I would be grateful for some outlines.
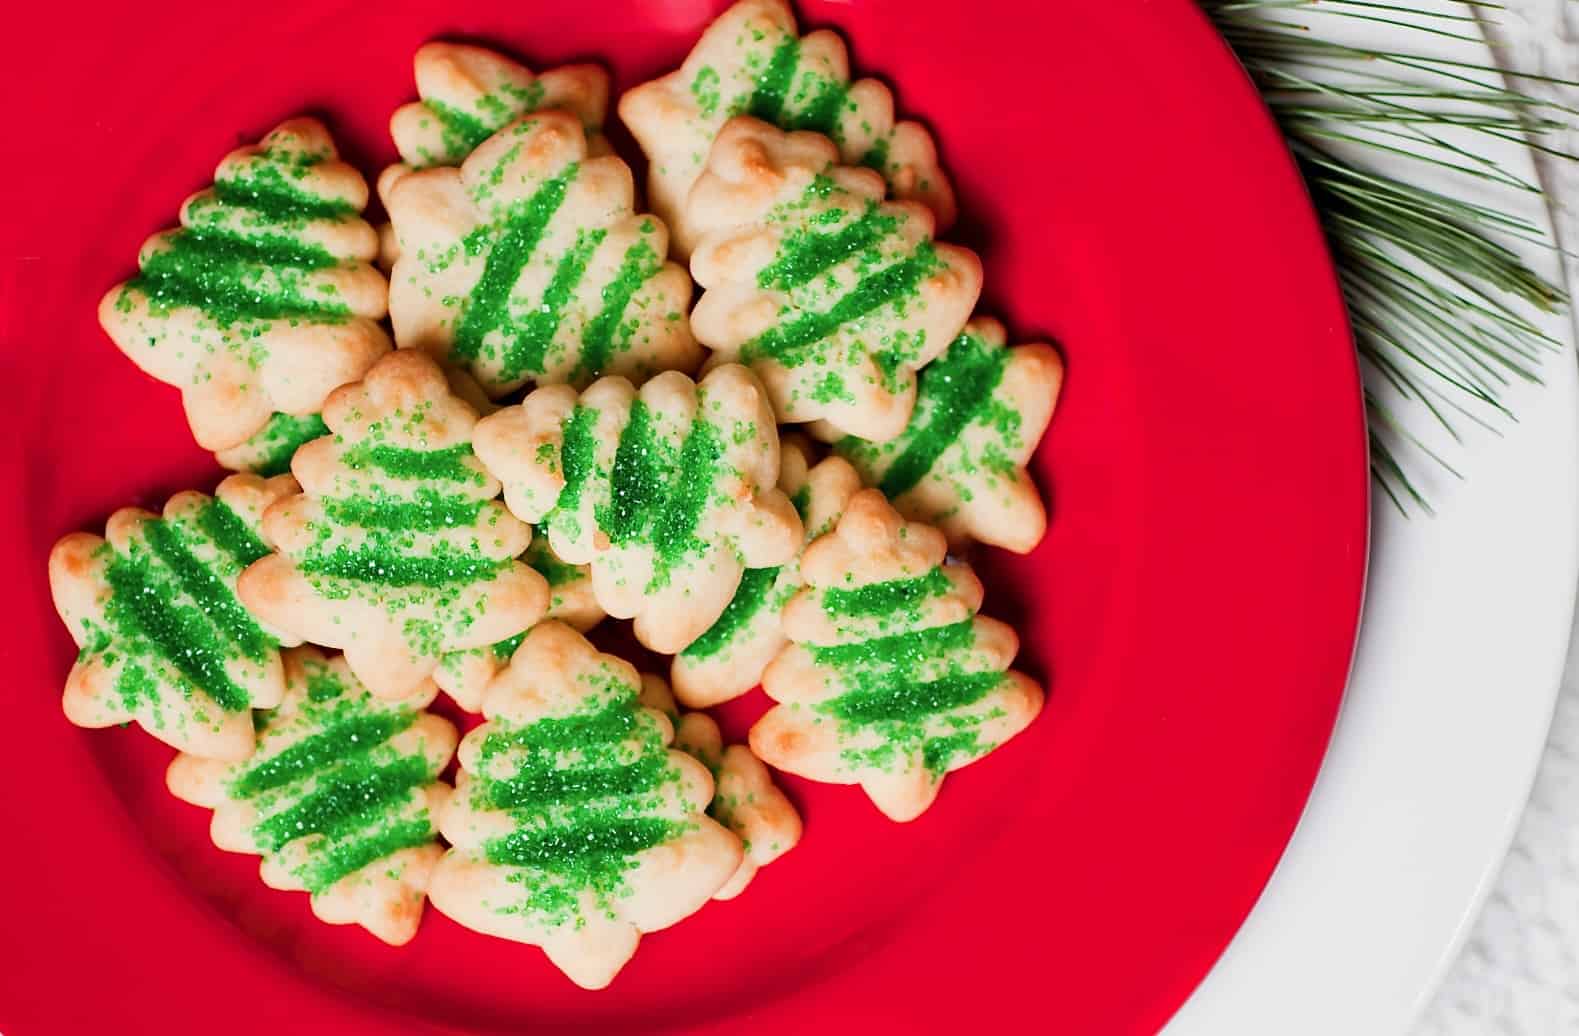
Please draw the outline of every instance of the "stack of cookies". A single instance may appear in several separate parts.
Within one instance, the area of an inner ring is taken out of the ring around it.
[[[925,129],[895,118],[892,94],[874,80],[851,81],[843,42],[827,30],[802,36],[782,0],[741,0],[710,26],[680,68],[621,96],[617,112],[646,155],[647,204],[604,136],[610,82],[598,66],[569,66],[538,74],[480,47],[431,42],[414,59],[419,96],[390,120],[400,160],[376,178],[388,226],[364,221],[370,190],[316,120],[295,119],[221,161],[213,182],[142,248],[137,276],[105,295],[100,322],[123,354],[181,394],[194,438],[234,472],[211,495],[180,493],[159,514],[122,509],[99,535],[66,535],[48,561],[56,604],[81,652],[65,683],[64,713],[81,727],[134,723],[179,751],[167,774],[174,795],[212,810],[216,846],[260,855],[266,884],[306,892],[324,922],[357,924],[397,946],[416,936],[426,901],[471,930],[536,946],[577,985],[606,987],[648,933],[735,894],[800,839],[803,822],[771,771],[862,788],[886,817],[907,822],[933,805],[946,773],[981,759],[1036,718],[1043,689],[1015,670],[1016,632],[980,614],[984,586],[959,555],[972,542],[1026,553],[1043,537],[1046,512],[1024,468],[1049,422],[1062,377],[1059,356],[1046,344],[1009,345],[1002,325],[974,314],[983,272],[973,252],[937,239],[954,218],[955,198]],[[642,646],[670,659],[667,680],[593,646],[584,634],[604,620],[628,621]],[[742,744],[726,745],[707,709],[761,686],[773,702]],[[441,694],[480,722],[466,734],[429,708]]]

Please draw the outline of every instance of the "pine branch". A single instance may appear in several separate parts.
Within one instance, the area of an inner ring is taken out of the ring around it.
[[[1579,161],[1549,140],[1579,113],[1509,86],[1498,68],[1323,39],[1298,18],[1303,12],[1408,29],[1429,37],[1480,42],[1475,15],[1500,5],[1472,0],[1453,0],[1452,11],[1429,11],[1385,0],[1199,0],[1261,90],[1305,178],[1334,258],[1363,366],[1405,405],[1422,409],[1458,443],[1465,422],[1485,427],[1511,416],[1503,396],[1514,382],[1539,382],[1541,361],[1562,347],[1521,314],[1523,304],[1551,313],[1568,305],[1564,291],[1531,268],[1508,242],[1553,246],[1542,227],[1511,213],[1444,191],[1429,190],[1396,174],[1399,159],[1427,164],[1460,178],[1518,194],[1540,193],[1540,186],[1508,172],[1463,143],[1468,135],[1523,143],[1554,157]],[[1399,510],[1431,509],[1411,474],[1422,458],[1457,476],[1450,463],[1407,430],[1407,419],[1367,388],[1373,477]]]

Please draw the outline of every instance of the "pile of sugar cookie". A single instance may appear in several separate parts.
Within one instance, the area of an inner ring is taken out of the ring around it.
[[[680,69],[622,95],[617,113],[645,153],[648,213],[637,208],[632,169],[606,143],[609,78],[595,65],[533,72],[485,48],[431,42],[415,54],[417,99],[392,115],[400,161],[376,178],[389,226],[367,223],[368,184],[315,119],[295,118],[221,161],[212,186],[184,202],[179,225],[144,244],[136,276],[106,293],[100,323],[118,348],[149,375],[179,389],[193,435],[231,473],[213,493],[180,492],[158,514],[123,508],[96,534],[65,535],[48,560],[55,602],[81,653],[65,682],[65,716],[85,728],[133,722],[179,751],[166,776],[175,796],[210,810],[216,846],[258,856],[269,887],[309,892],[315,915],[401,945],[415,936],[427,903],[473,931],[537,946],[576,984],[605,987],[650,933],[736,894],[802,837],[802,821],[771,770],[862,788],[886,817],[906,822],[932,806],[946,773],[978,760],[1028,726],[1042,707],[1043,689],[1015,670],[1016,632],[980,614],[984,587],[961,555],[972,542],[1029,552],[1045,533],[1045,510],[1024,468],[1051,418],[1063,368],[1047,344],[1008,345],[1000,323],[974,314],[983,272],[973,252],[935,239],[954,219],[954,197],[924,128],[895,120],[892,94],[874,80],[850,81],[845,45],[830,31],[801,35],[782,0],[741,0],[710,25]],[[603,620],[629,620],[640,644],[671,659],[666,679],[597,649],[583,634]],[[742,744],[726,745],[706,709],[760,686],[773,702]],[[441,693],[482,721],[465,734],[429,708]]]

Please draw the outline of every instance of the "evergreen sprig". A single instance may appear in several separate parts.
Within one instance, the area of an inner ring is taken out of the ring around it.
[[[1422,162],[1450,172],[1446,180],[1539,196],[1541,187],[1506,170],[1465,143],[1476,135],[1526,144],[1552,157],[1575,158],[1550,142],[1577,112],[1510,86],[1501,69],[1407,50],[1384,50],[1321,37],[1305,14],[1412,29],[1428,37],[1479,42],[1477,14],[1500,5],[1474,0],[1453,0],[1449,10],[1426,10],[1386,0],[1199,0],[1261,90],[1305,178],[1332,252],[1362,363],[1373,374],[1367,391],[1373,476],[1399,510],[1431,508],[1409,473],[1421,455],[1455,473],[1450,461],[1409,432],[1392,399],[1423,408],[1458,442],[1463,422],[1489,426],[1497,416],[1510,417],[1504,391],[1516,381],[1539,382],[1541,361],[1561,346],[1520,312],[1521,303],[1549,313],[1568,304],[1564,291],[1531,268],[1511,246],[1522,242],[1551,246],[1542,226],[1496,207],[1411,182],[1398,160]]]

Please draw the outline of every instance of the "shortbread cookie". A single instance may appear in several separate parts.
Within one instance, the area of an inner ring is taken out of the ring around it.
[[[706,765],[714,778],[714,795],[707,814],[741,838],[744,856],[734,875],[712,898],[719,900],[733,899],[749,885],[761,867],[773,862],[798,844],[803,827],[798,811],[773,781],[768,768],[744,745],[725,746],[717,723],[703,712],[680,713],[669,687],[657,676],[643,675],[642,704],[664,713],[675,726],[674,746]]]
[[[735,594],[717,621],[673,658],[670,674],[676,696],[689,708],[708,707],[740,696],[759,684],[763,670],[787,642],[781,626],[782,609],[801,586],[797,559],[780,566],[745,571]],[[842,458],[830,457],[811,467],[809,443],[792,437],[781,443],[780,489],[787,494],[803,521],[807,543],[831,529],[850,498],[862,487],[859,474]]]
[[[569,565],[556,556],[543,538],[535,538],[521,559],[542,576],[548,584],[550,597],[545,619],[560,621],[583,633],[595,626],[605,615],[593,592],[589,565]],[[524,638],[523,632],[489,647],[451,653],[444,656],[433,677],[441,689],[465,711],[480,711],[482,695],[487,685],[505,666]]]
[[[883,442],[900,434],[909,419],[915,394],[915,373],[943,352],[964,326],[982,288],[980,259],[967,249],[934,242],[932,213],[915,203],[885,202],[883,180],[870,170],[836,165],[837,151],[827,138],[811,133],[785,133],[759,120],[741,116],[724,125],[686,209],[701,238],[691,260],[692,275],[705,290],[690,319],[696,338],[716,352],[711,362],[738,360],[751,366],[764,382],[781,423],[824,422],[835,432]]]
[[[551,109],[523,117],[491,136],[457,168],[434,168],[411,173],[392,185],[387,202],[401,254],[391,274],[391,315],[398,346],[421,349],[469,371],[495,399],[529,382],[586,384],[605,372],[641,379],[663,369],[693,369],[701,356],[685,318],[692,288],[684,268],[666,261],[668,232],[660,220],[635,213],[631,171],[614,155],[590,157],[585,134],[575,115]]]
[[[314,647],[300,647],[284,653],[286,691],[278,708],[258,715],[258,752],[244,762],[230,763],[182,754],[167,769],[167,785],[176,798],[214,810],[210,833],[218,848],[263,856],[261,878],[270,888],[309,892],[313,913],[328,924],[358,924],[388,944],[403,945],[418,931],[431,871],[444,850],[437,841],[437,818],[452,789],[437,779],[454,752],[459,734],[449,722],[424,710],[438,690],[429,682],[409,698],[393,702],[376,698],[358,683],[341,657],[329,659]]]
[[[442,834],[453,846],[435,869],[429,897],[436,908],[462,925],[487,934],[542,947],[548,958],[578,986],[604,988],[634,953],[642,934],[668,927],[695,912],[730,880],[744,859],[739,839],[703,813],[714,787],[705,765],[668,746],[674,735],[669,719],[637,702],[641,681],[630,664],[595,650],[579,633],[551,621],[532,628],[506,669],[489,685],[482,704],[486,722],[469,733],[460,744],[457,789],[441,819]]]
[[[232,475],[220,484],[214,497],[186,491],[170,498],[161,517],[133,507],[116,511],[106,524],[106,538],[76,532],[61,539],[50,553],[49,577],[56,608],[81,650],[64,687],[63,707],[68,720],[83,727],[105,727],[134,720],[157,739],[194,755],[232,761],[246,758],[254,749],[253,708],[271,708],[280,701],[284,688],[278,643],[300,643],[260,624],[236,599],[235,581],[245,567],[269,551],[261,535],[261,515],[270,504],[298,488],[289,475],[267,480],[251,475]]]
[[[808,130],[827,135],[837,144],[844,163],[866,165],[883,175],[896,198],[922,203],[933,212],[940,230],[946,230],[955,218],[955,200],[929,132],[916,122],[895,122],[893,97],[886,86],[869,78],[852,83],[844,41],[833,31],[821,30],[800,38],[790,6],[782,0],[740,0],[715,20],[678,70],[628,91],[619,101],[619,113],[649,159],[648,193],[652,209],[674,229],[676,256],[689,255],[698,237],[684,214],[686,197],[720,128],[731,117],[744,113],[789,130]]]
[[[526,67],[491,50],[477,46],[437,41],[419,46],[414,58],[415,80],[420,100],[399,107],[390,120],[390,132],[402,161],[385,169],[378,179],[378,195],[387,208],[392,186],[413,169],[458,165],[483,141],[519,116],[543,109],[561,109],[579,118],[587,134],[589,155],[607,154],[609,149],[601,131],[607,113],[609,82],[606,71],[593,64],[566,65],[535,76]],[[381,263],[387,270],[398,256],[398,248],[387,226],[381,229]]]
[[[264,529],[279,551],[255,562],[239,579],[238,595],[256,615],[309,641],[343,649],[351,668],[373,693],[393,700],[413,694],[448,652],[490,645],[524,630],[542,616],[549,596],[544,578],[517,559],[531,540],[531,531],[494,499],[500,487],[471,453],[475,411],[452,392],[437,365],[424,354],[401,350],[382,359],[361,381],[335,391],[323,411],[330,434],[300,448],[292,464],[303,491],[274,504],[264,516]]]
[[[1025,554],[1041,541],[1047,522],[1044,505],[1025,467],[1049,424],[1061,386],[1063,370],[1059,354],[1048,344],[1036,343],[1007,348],[1003,325],[989,318],[974,318],[945,354],[920,372],[915,411],[903,434],[885,443],[873,443],[851,437],[837,443],[838,452],[852,462],[869,484],[881,490],[903,516],[936,525],[956,547],[974,539]]]
[[[912,820],[931,806],[945,774],[977,760],[1025,728],[1041,710],[1043,690],[1027,676],[1007,669],[1018,650],[1018,637],[1008,625],[976,615],[983,598],[981,583],[967,565],[945,561],[946,539],[936,528],[902,520],[877,490],[862,490],[851,501],[834,531],[808,546],[800,566],[806,586],[786,608],[783,628],[793,642],[766,669],[762,686],[777,703],[749,732],[752,751],[770,765],[817,781],[860,785],[881,811],[896,822]]]
[[[142,246],[138,277],[109,291],[99,307],[99,320],[116,345],[150,376],[179,388],[194,436],[203,448],[220,451],[236,448],[264,430],[276,412],[300,417],[318,412],[332,389],[358,379],[391,345],[377,322],[387,313],[387,283],[371,262],[377,254],[377,234],[359,215],[368,201],[367,185],[356,170],[338,159],[328,131],[315,120],[301,117],[278,126],[258,144],[234,151],[219,164],[213,186],[187,199],[181,210],[181,228],[157,234]]]
[[[785,564],[797,553],[803,525],[788,498],[774,486],[780,465],[777,431],[760,382],[742,366],[717,367],[698,384],[675,371],[659,375],[638,390],[619,376],[601,379],[579,395],[569,386],[546,386],[478,424],[475,448],[485,467],[504,483],[505,501],[518,518],[542,526],[555,553],[568,563],[591,565],[593,592],[605,612],[617,618],[634,618],[637,638],[650,649],[671,654],[684,648],[717,620],[734,594],[745,570]]]

